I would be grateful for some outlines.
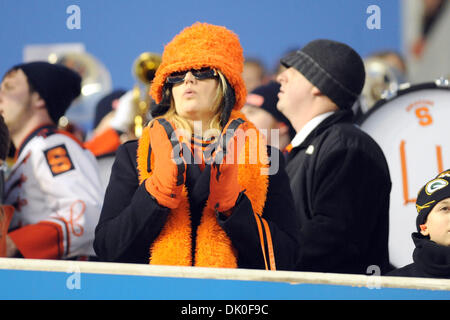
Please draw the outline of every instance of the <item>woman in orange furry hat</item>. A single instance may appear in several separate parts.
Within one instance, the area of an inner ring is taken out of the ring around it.
[[[292,270],[296,263],[298,221],[294,214],[293,200],[279,150],[268,148],[259,132],[239,110],[245,102],[246,92],[242,77],[243,55],[238,37],[227,28],[203,23],[196,23],[178,34],[165,48],[161,63],[151,87],[151,95],[158,105],[152,112],[153,118],[138,141],[127,142],[118,149],[96,234],[94,246],[100,260],[168,265]]]

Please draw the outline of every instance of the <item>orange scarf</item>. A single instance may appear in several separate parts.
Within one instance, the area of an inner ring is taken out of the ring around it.
[[[191,232],[190,209],[186,186],[183,186],[182,199],[178,208],[171,210],[165,225],[160,233],[151,246],[150,251],[150,264],[163,265],[193,266]],[[265,204],[268,187],[268,158],[266,144],[263,137],[252,123],[248,122],[241,112],[232,110],[230,120],[241,118],[247,121],[247,126],[245,130],[249,133],[245,142],[245,150],[241,156],[245,161],[240,161],[238,172],[238,182],[243,188],[252,205],[256,220],[258,220],[257,215],[261,216]],[[205,206],[196,235],[195,266],[208,267],[220,267],[237,268],[237,254],[224,230],[217,223],[215,212]],[[147,171],[148,158],[150,141],[149,129],[147,126],[138,142],[137,160],[140,183],[151,176],[153,169],[153,161],[151,161],[151,172]],[[249,164],[254,162],[254,158],[258,158],[256,164]]]

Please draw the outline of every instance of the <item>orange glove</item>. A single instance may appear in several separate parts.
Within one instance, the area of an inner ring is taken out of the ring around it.
[[[245,142],[244,132],[242,129],[245,124],[244,120],[240,119],[236,119],[231,121],[224,129],[219,139],[219,144],[214,155],[214,159],[211,165],[210,186],[210,192],[208,202],[208,207],[218,212],[229,214],[228,211],[234,207],[240,193],[244,191],[238,182],[239,155],[244,148]]]
[[[152,196],[156,198],[157,202],[161,205],[171,209],[177,208],[181,199],[180,195],[185,182],[186,170],[186,162],[183,156],[183,145],[180,141],[171,123],[164,119],[156,119],[150,128],[151,147],[152,161],[154,161],[154,167],[153,174],[145,182],[146,189]]]
[[[6,238],[11,219],[13,215],[14,211],[14,207],[7,205],[4,205],[0,206],[0,257],[6,257],[7,248],[6,242]]]

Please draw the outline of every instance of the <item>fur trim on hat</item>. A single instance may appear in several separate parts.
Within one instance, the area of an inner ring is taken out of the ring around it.
[[[162,62],[157,71],[151,87],[151,95],[157,104],[161,102],[163,94],[162,93],[167,76],[174,72],[192,69],[198,69],[206,67],[210,67],[215,68],[221,71],[235,91],[236,99],[234,109],[238,110],[244,105],[246,96],[246,90],[242,75],[244,58],[242,48],[237,35],[223,26],[219,26],[197,22],[176,35],[170,43],[166,45],[162,57]]]

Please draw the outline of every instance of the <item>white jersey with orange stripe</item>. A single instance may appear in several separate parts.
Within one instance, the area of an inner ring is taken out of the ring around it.
[[[10,231],[16,230],[14,239],[18,239],[16,244],[19,250],[26,257],[48,258],[48,252],[57,252],[56,257],[63,259],[84,256],[91,256],[95,255],[93,248],[94,233],[100,214],[104,193],[100,180],[98,165],[95,158],[89,150],[83,148],[79,142],[68,134],[49,126],[39,128],[30,135],[18,150],[16,161],[6,182],[4,196],[4,203],[13,205],[16,210],[11,222]],[[42,232],[33,232],[36,228],[26,228],[27,232],[20,233],[21,228],[32,225],[37,226],[42,225],[51,226],[58,231],[47,241],[43,239],[33,239],[33,237],[42,237]],[[41,251],[46,253],[33,252],[33,241],[49,247],[45,248],[39,247],[37,251]]]

